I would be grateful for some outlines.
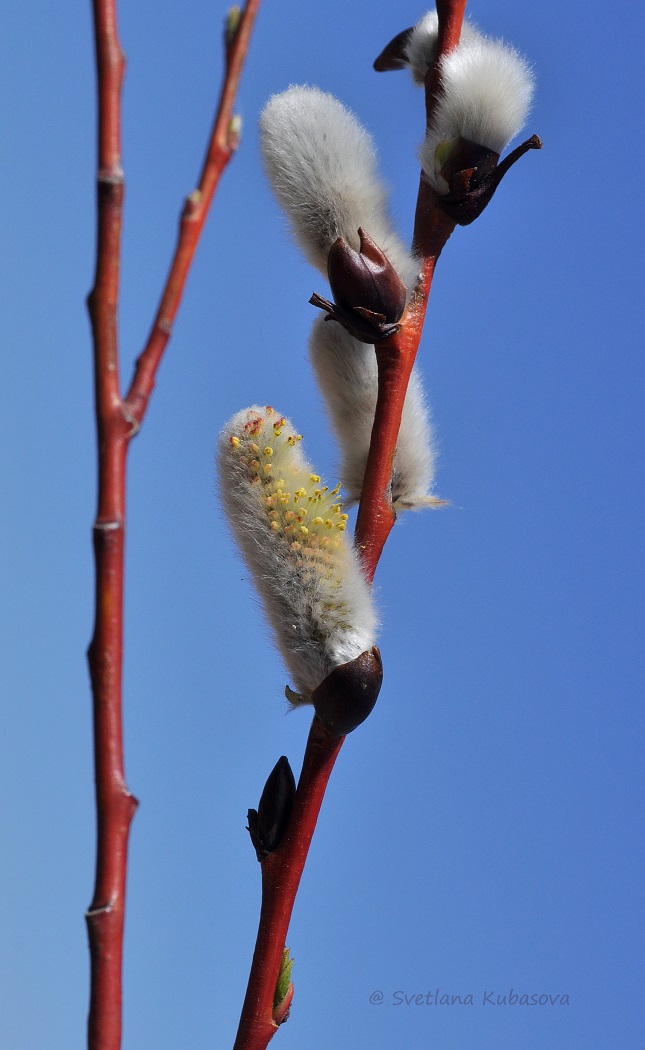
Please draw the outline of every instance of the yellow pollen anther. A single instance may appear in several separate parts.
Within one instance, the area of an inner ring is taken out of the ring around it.
[[[266,446],[263,451],[265,456],[270,457],[273,455],[273,448],[270,446]]]
[[[324,523],[323,518],[319,516],[317,516],[317,517],[313,519],[313,525],[318,526],[323,525]]]
[[[337,523],[336,528],[338,531],[345,531],[346,529],[346,524],[342,522],[338,522],[340,523]]]
[[[239,438],[233,435],[230,439],[230,443],[233,448],[237,448],[239,447],[241,443]]]
[[[280,524],[277,520],[272,520],[270,524],[271,529],[274,531],[278,532],[280,528]]]
[[[315,474],[311,473],[313,474],[310,474],[310,480],[315,483],[317,483],[321,480],[319,476]]]
[[[348,520],[349,516],[348,514],[340,514],[341,520],[346,521]]]
[[[309,530],[306,526],[302,525],[301,524],[299,532],[303,535],[308,535],[309,531]]]
[[[288,521],[292,521],[295,519],[296,515],[294,511],[290,510],[285,513],[285,519]]]
[[[331,519],[326,519],[325,524],[326,528],[330,529],[333,528],[333,523]]]
[[[273,465],[269,463],[264,465],[263,471],[265,475],[269,475],[271,474],[273,469]]]

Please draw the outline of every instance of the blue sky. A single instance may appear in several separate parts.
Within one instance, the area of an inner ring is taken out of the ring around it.
[[[480,221],[452,236],[439,265],[420,358],[440,447],[437,489],[451,508],[401,519],[376,574],[386,680],[374,714],[346,743],[329,788],[291,925],[295,1007],[275,1046],[427,1050],[634,1050],[643,1044],[642,899],[643,558],[641,144],[635,110],[640,92],[642,13],[626,8],[614,28],[605,6],[477,2],[468,11],[482,29],[511,41],[534,62],[539,90],[529,125],[545,142],[515,168]],[[260,170],[256,121],[266,97],[292,83],[311,83],[336,93],[375,134],[401,232],[411,231],[423,99],[403,74],[375,75],[370,62],[391,37],[424,13],[412,5],[265,2],[238,100],[245,127],[240,150],[221,185],[147,419],[130,455],[125,684],[126,765],[129,785],[141,803],[132,828],[126,941],[124,1049],[231,1046],[246,982],[259,908],[259,873],[244,820],[281,753],[299,770],[309,715],[287,713],[282,693],[286,678],[216,503],[213,460],[217,431],[236,409],[266,402],[294,418],[319,473],[333,479],[337,455],[306,360],[311,290],[326,290],[292,245]],[[89,691],[84,652],[92,630],[94,457],[89,329],[84,304],[94,265],[94,78],[89,5],[45,6],[28,1],[4,12],[3,103],[2,410],[3,572],[0,763],[4,845],[0,870],[0,1041],[14,1050],[64,1050],[83,1045],[89,980],[84,913],[93,891],[94,838]],[[124,106],[124,161],[127,183],[120,325],[124,383],[148,330],[175,237],[177,212],[197,177],[220,74],[218,5],[121,4],[121,36],[128,58]],[[483,994],[568,995],[571,1005],[491,1006]],[[474,996],[473,1006],[397,1005],[397,995],[423,995]]]

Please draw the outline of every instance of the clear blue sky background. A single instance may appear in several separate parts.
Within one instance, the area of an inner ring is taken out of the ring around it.
[[[522,160],[478,223],[454,234],[440,262],[420,358],[441,444],[438,489],[452,507],[402,519],[391,538],[377,576],[386,682],[372,718],[347,741],[330,786],[290,930],[296,992],[292,1014],[274,1046],[320,1050],[635,1050],[645,1045],[642,957],[642,421],[642,12],[585,3],[522,5],[506,0],[478,0],[469,11],[482,28],[513,42],[535,62],[539,93],[527,130],[542,135],[545,149]],[[310,717],[285,712],[285,676],[218,510],[212,464],[216,433],[233,411],[259,400],[294,417],[318,470],[332,479],[337,455],[306,360],[310,291],[326,289],[293,248],[261,173],[255,120],[268,95],[300,81],[330,89],[361,116],[378,141],[400,228],[409,236],[417,182],[415,152],[423,126],[422,99],[404,74],[375,75],[370,63],[386,42],[424,12],[413,4],[265,1],[240,93],[243,143],[220,188],[149,414],[130,457],[125,721],[128,784],[142,802],[132,828],[126,946],[125,1050],[204,1050],[232,1045],[255,936],[260,872],[245,830],[245,814],[281,753],[298,770]],[[94,72],[89,3],[50,5],[25,0],[3,12],[2,360],[2,623],[0,1044],[12,1050],[69,1050],[83,1045],[89,979],[83,912],[91,899],[94,857],[90,706],[84,651],[91,633],[93,574],[90,539],[95,463],[89,328],[84,305],[94,266]],[[195,184],[219,82],[222,6],[166,2],[121,4],[121,34],[127,57],[124,148],[127,194],[120,324],[124,383],[146,335],[174,241],[180,202]],[[569,995],[569,1006],[482,1006],[483,992]],[[395,992],[424,995],[436,990],[475,997],[474,1006],[395,1005]]]

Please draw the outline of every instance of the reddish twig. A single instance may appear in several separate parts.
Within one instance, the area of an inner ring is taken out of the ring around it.
[[[419,344],[436,261],[455,225],[437,205],[438,198],[422,174],[415,216],[414,248],[422,261],[420,280],[404,316],[400,332],[376,346],[379,389],[371,443],[354,539],[362,552],[365,570],[371,581],[386,540],[394,523],[390,491],[393,461],[407,386]],[[344,738],[333,738],[314,716],[292,813],[284,839],[262,863],[262,905],[256,945],[234,1050],[264,1050],[278,1028],[273,1017],[273,998],[292,909],[327,783]],[[458,44],[466,0],[439,0],[439,57]],[[426,83],[426,121],[430,121],[440,81],[437,61]]]
[[[277,849],[262,860],[262,903],[257,940],[234,1050],[264,1050],[277,1030],[273,1005],[280,965],[292,910],[329,777],[345,737],[333,737],[315,715],[312,724],[303,761],[303,766],[286,831]]]
[[[126,398],[127,410],[136,425],[141,424],[153,386],[158,366],[170,336],[190,266],[221,176],[239,143],[239,129],[232,124],[234,104],[255,18],[260,5],[260,0],[247,0],[232,41],[226,49],[226,71],[213,127],[198,186],[187,198],[180,222],[177,246],[155,319],[145,347],[137,361],[134,376]]]
[[[361,552],[366,575],[372,580],[385,543],[395,522],[391,498],[391,476],[402,413],[410,375],[415,361],[422,333],[430,290],[437,260],[455,225],[438,205],[439,197],[421,173],[415,216],[413,249],[421,260],[420,278],[402,321],[401,331],[375,346],[378,370],[378,395],[371,442],[355,530],[355,544]],[[438,0],[436,5],[439,19],[437,59],[426,77],[426,126],[430,125],[441,86],[441,57],[458,45],[467,0]]]
[[[116,0],[93,0],[98,92],[97,256],[94,286],[87,300],[93,334],[98,452],[98,508],[94,528],[96,575],[95,625],[88,655],[93,697],[97,830],[96,878],[93,898],[87,917],[91,962],[91,987],[87,1045],[92,1050],[118,1050],[121,1044],[122,984],[122,954],[129,826],[138,803],[126,787],[123,753],[122,710],[123,591],[126,458],[130,440],[143,419],[154,379],[182,294],[186,276],[220,176],[236,145],[230,134],[233,101],[259,0],[248,0],[235,36],[228,47],[224,85],[200,183],[198,202],[193,193],[183,215],[179,243],[153,333],[137,365],[135,378],[125,401],[120,396],[117,317],[124,180],[121,163],[121,89],[125,64],[118,36]]]
[[[430,290],[437,260],[455,225],[436,204],[436,195],[422,175],[420,185],[415,226],[415,245],[422,259],[420,279],[402,321],[401,331],[375,346],[378,371],[378,394],[372,436],[356,523],[355,544],[361,552],[364,570],[369,580],[373,579],[383,548],[396,519],[391,500],[391,485],[392,469],[408,382],[416,357],[422,333]]]

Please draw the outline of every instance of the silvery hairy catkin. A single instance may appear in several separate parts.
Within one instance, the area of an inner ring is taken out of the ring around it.
[[[326,275],[330,253],[340,236],[356,251],[361,247],[359,229],[364,230],[388,259],[410,293],[417,279],[417,262],[395,233],[388,216],[386,193],[376,171],[376,153],[370,136],[349,111],[333,96],[309,87],[292,87],[270,99],[261,117],[261,142],[266,170],[276,197],[288,217],[296,240],[311,263]],[[353,338],[338,322],[318,320],[314,323],[309,352],[342,453],[342,480],[352,502],[360,498],[377,396],[377,370],[373,346]],[[400,429],[392,492],[399,510],[439,503],[430,495],[434,460],[432,435],[419,373],[413,371]]]
[[[314,87],[293,86],[269,100],[260,117],[261,148],[267,174],[275,196],[289,220],[294,237],[310,263],[326,277],[329,250],[338,237],[342,237],[357,251],[359,247],[358,228],[362,227],[386,255],[409,290],[416,281],[418,265],[394,230],[388,213],[387,194],[377,172],[376,153],[371,137],[354,116],[333,96]]]
[[[331,419],[333,432],[337,437],[342,454],[341,481],[350,504],[360,499],[369,448],[377,395],[377,365],[373,347],[354,339],[344,328],[321,317],[313,325],[309,347],[310,359]],[[403,411],[392,478],[392,501],[395,511],[441,505],[441,501],[430,495],[434,474],[434,454],[430,418],[418,372],[414,369],[411,376]]]
[[[499,155],[525,122],[533,95],[534,80],[526,60],[513,49],[500,41],[477,35],[462,42],[441,61],[441,93],[420,154],[423,169],[434,187],[442,194],[448,192],[448,184],[440,173],[449,156],[451,148],[461,140],[487,149]]]
[[[236,414],[224,428],[219,438],[218,466],[220,500],[252,576],[298,696],[289,691],[289,699],[308,701],[312,692],[335,668],[356,658],[374,645],[377,623],[371,592],[346,529],[346,518],[338,495],[340,486],[329,489],[303,458],[301,438],[290,422],[270,407],[253,406]]]

